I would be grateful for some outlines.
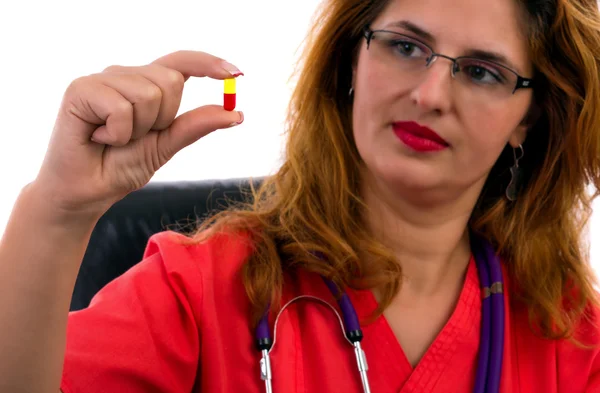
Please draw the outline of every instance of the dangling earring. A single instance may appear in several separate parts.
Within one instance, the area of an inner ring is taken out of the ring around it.
[[[515,201],[520,190],[523,182],[524,173],[522,168],[519,167],[519,161],[523,158],[524,154],[524,150],[521,144],[517,148],[520,149],[521,153],[519,157],[517,157],[516,148],[513,148],[514,164],[510,169],[511,175],[511,180],[505,192],[507,199],[511,201]]]
[[[352,96],[354,90],[352,86],[349,90],[348,95],[348,96]]]

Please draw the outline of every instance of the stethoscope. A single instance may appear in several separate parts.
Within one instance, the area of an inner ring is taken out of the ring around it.
[[[504,342],[504,322],[505,316],[503,292],[503,278],[500,260],[489,243],[481,239],[472,239],[472,250],[477,266],[479,278],[482,289],[481,331],[476,378],[473,393],[498,393],[501,378]],[[281,309],[275,320],[274,327],[274,338],[271,339],[267,312],[258,324],[256,331],[257,346],[261,353],[260,368],[261,378],[265,383],[266,393],[272,393],[272,371],[270,357],[270,353],[275,344],[279,318],[285,309],[293,303],[299,300],[312,300],[317,301],[330,308],[337,315],[343,333],[347,341],[353,346],[364,393],[371,393],[370,386],[367,374],[368,368],[366,356],[360,344],[363,336],[356,311],[347,294],[339,291],[336,285],[328,279],[323,278],[330,291],[337,299],[343,317],[340,316],[336,309],[327,302],[314,296],[304,295],[296,297],[286,303]]]

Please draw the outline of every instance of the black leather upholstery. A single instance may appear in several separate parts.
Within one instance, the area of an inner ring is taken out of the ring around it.
[[[194,228],[195,224],[205,218],[210,213],[228,206],[228,201],[240,201],[247,198],[245,191],[249,191],[249,179],[230,179],[229,180],[165,183],[150,183],[143,188],[130,194],[110,208],[101,218],[94,229],[78,275],[71,302],[71,311],[86,308],[95,294],[108,283],[122,274],[141,260],[148,240],[153,234],[166,230],[188,231]],[[262,179],[253,179],[256,187]]]

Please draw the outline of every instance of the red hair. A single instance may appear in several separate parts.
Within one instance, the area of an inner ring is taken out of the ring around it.
[[[587,186],[600,186],[600,20],[596,0],[519,0],[524,11],[531,52],[536,72],[535,94],[539,115],[524,144],[527,155],[520,163],[527,171],[526,183],[515,203],[505,199],[504,191],[509,181],[507,170],[512,164],[512,152],[508,147],[495,164],[472,215],[470,226],[472,230],[490,241],[505,260],[512,280],[521,290],[513,297],[526,304],[534,321],[544,336],[551,338],[570,337],[576,322],[585,314],[586,306],[597,302],[583,237],[585,225],[591,213],[591,197]],[[323,5],[308,41],[289,109],[287,124],[288,140],[285,161],[278,172],[253,192],[253,202],[226,210],[204,222],[193,241],[199,241],[213,231],[242,231],[251,235],[254,251],[243,267],[244,286],[253,305],[252,321],[257,322],[268,304],[277,309],[285,272],[300,268],[331,278],[337,285],[358,288],[380,288],[382,296],[377,314],[388,306],[401,285],[401,263],[365,229],[361,216],[366,207],[359,192],[361,162],[352,137],[351,105],[348,95],[353,57],[362,37],[362,28],[372,22],[389,2],[382,0],[329,0]],[[372,255],[367,265],[359,257],[359,253]],[[315,252],[323,253],[328,264],[314,256]]]

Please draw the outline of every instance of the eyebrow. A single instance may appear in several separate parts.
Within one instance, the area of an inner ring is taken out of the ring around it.
[[[406,20],[397,21],[390,24],[387,26],[399,27],[409,31],[414,34],[434,44],[435,40],[432,34],[420,27],[411,22]]]
[[[466,57],[473,57],[479,59],[493,62],[498,63],[513,70],[518,73],[519,73],[518,69],[513,63],[509,61],[507,57],[499,53],[495,52],[474,49],[470,49],[472,50],[467,51]]]
[[[495,62],[505,66],[519,73],[518,68],[504,55],[500,53],[491,51],[476,49],[469,49],[466,54],[458,57],[473,57],[482,60]],[[435,37],[430,33],[412,22],[405,20],[401,20],[389,24],[388,27],[398,27],[406,30],[435,45]]]

